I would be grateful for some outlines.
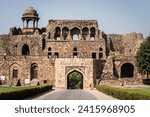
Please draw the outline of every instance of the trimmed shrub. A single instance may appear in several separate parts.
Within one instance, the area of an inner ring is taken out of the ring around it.
[[[138,90],[134,89],[125,89],[112,87],[104,85],[98,85],[97,84],[96,89],[108,95],[110,95],[114,97],[115,98],[123,100],[150,100],[150,93],[148,92],[141,91],[139,88],[139,90],[137,89]]]
[[[35,86],[21,87],[16,88],[12,90],[11,89],[7,91],[4,91],[0,92],[0,99],[3,100],[16,100],[23,99],[28,97],[32,97],[33,96],[41,93],[52,89],[52,86],[50,85],[43,85],[39,86]]]

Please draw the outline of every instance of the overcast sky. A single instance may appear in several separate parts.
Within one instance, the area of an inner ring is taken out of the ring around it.
[[[39,26],[42,27],[46,27],[47,24],[49,19],[68,19],[72,20],[79,19],[95,19],[98,21],[99,25],[99,29],[104,31],[106,33],[117,33],[121,34],[133,32],[138,32],[143,33],[145,37],[149,35],[150,33],[150,0],[0,0],[0,34],[8,33],[10,27],[14,27],[14,26],[23,28],[22,27],[22,19],[21,21],[22,14],[27,7],[32,6],[38,11],[40,17]]]

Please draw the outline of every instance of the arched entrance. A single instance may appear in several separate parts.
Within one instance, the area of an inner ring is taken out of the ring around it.
[[[126,63],[122,65],[121,68],[121,78],[123,78],[128,77],[126,78],[130,77],[134,77],[134,66],[130,63]]]
[[[67,75],[67,89],[83,89],[83,74],[75,70],[71,72]]]

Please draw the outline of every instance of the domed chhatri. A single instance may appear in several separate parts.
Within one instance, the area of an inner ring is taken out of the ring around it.
[[[23,26],[23,33],[29,33],[27,34],[32,33],[34,33],[35,30],[38,29],[38,23],[39,19],[40,19],[38,14],[36,10],[32,7],[28,7],[24,12],[22,16]]]
[[[24,12],[22,18],[30,17],[34,17],[38,18],[39,16],[36,10],[32,7],[28,7]]]

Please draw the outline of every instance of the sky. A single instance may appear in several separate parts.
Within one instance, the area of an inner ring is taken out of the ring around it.
[[[0,0],[0,34],[6,34],[8,33],[10,28],[15,26],[16,27],[21,27],[22,29],[22,22],[21,18],[23,13],[25,9],[31,6],[35,8],[40,16],[39,27],[46,27],[49,19],[61,19],[80,20],[88,20],[92,19],[97,20],[99,25],[99,29],[107,34],[113,33],[120,34],[124,34],[133,32],[142,33],[146,38],[150,33],[150,15],[149,11],[150,7],[150,0]]]

